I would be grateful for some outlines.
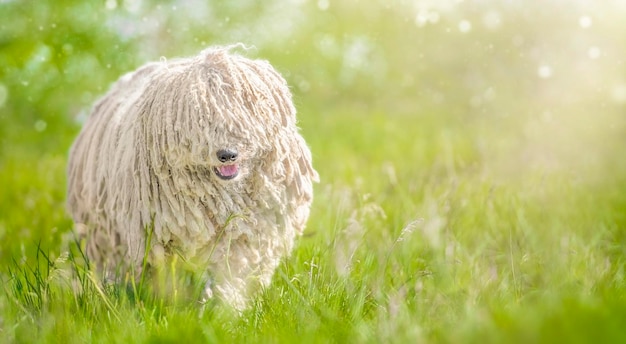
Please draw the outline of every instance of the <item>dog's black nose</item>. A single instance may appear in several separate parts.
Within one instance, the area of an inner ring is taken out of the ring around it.
[[[238,154],[237,150],[233,149],[222,149],[217,151],[217,157],[220,162],[235,161],[237,158]]]

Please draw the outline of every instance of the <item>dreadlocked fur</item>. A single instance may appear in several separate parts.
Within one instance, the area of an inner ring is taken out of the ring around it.
[[[290,253],[296,236],[302,233],[308,217],[313,192],[312,183],[319,178],[311,163],[311,154],[296,125],[295,109],[286,82],[268,62],[250,59],[231,53],[229,46],[206,50],[194,57],[148,64],[122,77],[95,105],[69,153],[67,206],[78,232],[86,237],[86,254],[106,278],[131,271],[136,277],[141,270],[146,251],[149,266],[157,266],[174,253],[203,267],[212,276],[206,285],[205,296],[216,295],[238,309],[244,308],[248,300],[259,287],[268,285],[281,258]],[[223,151],[234,153],[223,158]]]

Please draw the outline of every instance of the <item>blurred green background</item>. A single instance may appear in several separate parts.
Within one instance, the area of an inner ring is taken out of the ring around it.
[[[361,218],[372,246],[403,234],[412,220],[421,220],[420,239],[401,251],[398,270],[410,275],[410,269],[448,259],[450,247],[480,261],[480,252],[516,251],[507,256],[518,264],[531,260],[537,275],[569,276],[571,265],[550,267],[571,244],[590,265],[576,271],[585,276],[610,262],[612,289],[623,300],[623,242],[626,232],[626,1],[503,0],[457,1],[350,0],[182,1],[115,0],[97,1],[67,0],[0,0],[0,263],[31,254],[38,243],[54,252],[62,249],[64,234],[72,230],[64,208],[66,154],[92,104],[119,76],[149,61],[195,54],[207,46],[243,42],[249,49],[238,50],[249,57],[267,59],[285,76],[292,89],[302,131],[312,149],[315,165],[321,176],[306,242],[313,246],[334,241],[333,236],[349,230],[350,219]],[[522,281],[529,289],[507,289],[517,302],[554,282]],[[386,215],[376,220],[366,220],[370,203],[380,206]],[[490,222],[494,211],[516,223],[512,235],[510,223]],[[578,279],[567,287],[596,291],[594,276],[589,287]],[[503,314],[500,325],[516,333],[522,330]],[[538,248],[537,256],[525,254],[524,247]],[[518,281],[514,264],[508,261],[514,282]],[[454,246],[440,243],[453,235]],[[584,315],[574,320],[586,322]],[[585,308],[574,303],[572,309]]]

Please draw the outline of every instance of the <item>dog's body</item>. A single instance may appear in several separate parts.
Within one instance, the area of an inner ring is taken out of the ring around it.
[[[206,268],[212,276],[212,286],[206,290],[207,295],[214,293],[238,309],[244,308],[249,298],[259,287],[268,285],[281,258],[290,253],[296,236],[304,229],[312,199],[312,183],[319,178],[311,164],[311,154],[296,126],[295,111],[286,82],[267,62],[247,59],[230,53],[228,48],[216,48],[191,58],[148,64],[120,79],[96,105],[70,151],[68,171],[68,208],[79,231],[86,234],[87,256],[108,278],[121,271],[139,273],[145,255],[150,265],[159,265],[170,255],[177,254]]]

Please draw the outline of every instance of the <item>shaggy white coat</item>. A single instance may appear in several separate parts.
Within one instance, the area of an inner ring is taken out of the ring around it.
[[[230,48],[212,48],[195,57],[150,63],[122,77],[95,105],[69,153],[67,206],[78,231],[85,236],[87,256],[105,276],[131,272],[136,276],[141,270],[145,251],[151,266],[162,264],[170,255],[179,254],[186,260],[202,265],[210,274],[211,280],[206,287],[206,296],[215,295],[241,310],[256,290],[269,284],[273,273],[282,257],[290,253],[297,235],[301,234],[308,218],[313,195],[312,182],[319,180],[311,162],[311,154],[296,126],[295,110],[286,81],[265,61],[253,60],[231,53]],[[216,153],[224,148],[238,152],[235,161],[220,162]],[[223,165],[229,173],[237,172],[233,179],[225,180],[217,176]],[[148,231],[153,227],[153,234],[148,241]]]

